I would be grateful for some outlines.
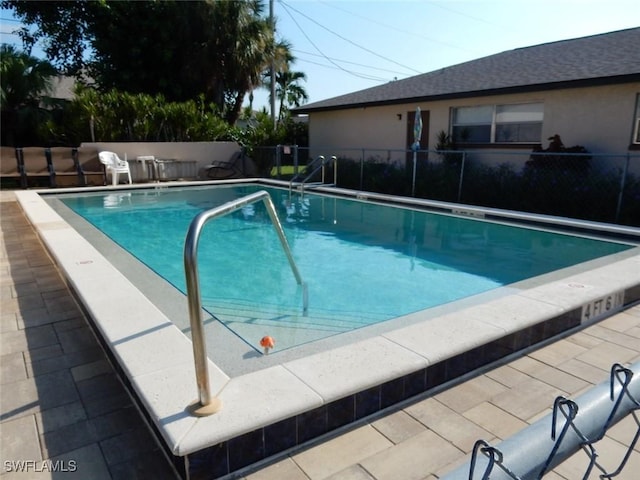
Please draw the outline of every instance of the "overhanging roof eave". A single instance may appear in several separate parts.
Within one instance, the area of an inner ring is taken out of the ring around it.
[[[561,89],[579,88],[588,86],[609,85],[640,81],[640,72],[632,74],[564,81],[541,84],[521,85],[509,87],[460,92],[453,92],[444,94],[396,98],[392,99],[351,103],[307,108],[303,106],[292,109],[293,113],[306,114],[316,112],[344,110],[351,109],[405,104],[410,103],[426,103],[445,100],[491,96],[514,93],[527,93],[537,91],[545,91]]]

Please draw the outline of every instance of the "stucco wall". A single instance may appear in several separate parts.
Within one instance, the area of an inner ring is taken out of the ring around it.
[[[514,94],[388,106],[359,108],[326,112],[312,112],[309,116],[310,144],[313,152],[320,148],[326,151],[333,148],[337,155],[348,149],[381,149],[402,150],[406,148],[407,125],[406,114],[420,106],[423,112],[429,111],[428,145],[432,149],[436,147],[438,131],[449,131],[450,107],[537,102],[544,103],[543,139],[542,146],[547,147],[547,137],[558,133],[566,146],[582,145],[594,153],[627,153],[631,140],[636,96],[640,91],[640,82],[630,84],[566,89],[520,94]]]

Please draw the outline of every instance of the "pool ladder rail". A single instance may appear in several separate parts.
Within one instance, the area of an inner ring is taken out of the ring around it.
[[[322,186],[337,186],[337,158],[335,155],[327,159],[322,155],[319,155],[306,167],[304,171],[295,175],[289,182],[289,198],[291,199],[294,184],[303,195],[305,186],[309,187]],[[326,166],[331,163],[333,163],[334,171],[333,183],[329,184],[325,183]],[[321,170],[321,182],[308,182],[316,173]],[[301,181],[297,180],[304,174],[310,171]]]
[[[192,220],[186,236],[184,250],[184,262],[186,282],[188,307],[189,311],[198,395],[198,399],[191,403],[186,409],[195,416],[208,416],[221,410],[222,406],[221,400],[211,395],[209,373],[207,366],[207,357],[203,322],[201,312],[202,305],[197,265],[197,248],[201,232],[207,221],[226,215],[253,203],[263,201],[284,250],[297,283],[302,287],[303,315],[308,311],[308,295],[307,284],[303,281],[295,262],[288,242],[269,193],[262,190],[200,213]]]

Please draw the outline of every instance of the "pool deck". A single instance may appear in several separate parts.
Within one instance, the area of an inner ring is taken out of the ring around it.
[[[9,192],[3,191],[1,196],[2,266],[2,335],[0,343],[2,356],[1,429],[3,472],[4,478],[30,478],[23,474],[7,472],[7,461],[34,460],[41,467],[43,459],[60,460],[60,467],[76,468],[78,478],[173,478],[175,473],[159,448],[91,332],[87,322],[34,231]],[[434,479],[463,461],[477,439],[493,442],[517,432],[549,411],[556,396],[565,395],[572,399],[593,385],[606,380],[610,366],[616,362],[625,364],[640,361],[640,306],[636,305],[543,348],[510,357],[507,362],[431,396],[417,397],[294,450],[245,474],[250,479],[286,478],[291,479],[343,478],[348,479]],[[608,432],[600,459],[616,461],[633,423],[629,417]],[[553,478],[574,478],[577,458],[557,467]],[[640,449],[637,445],[621,478],[627,478],[640,467]],[[59,473],[33,473],[34,478],[58,477]]]

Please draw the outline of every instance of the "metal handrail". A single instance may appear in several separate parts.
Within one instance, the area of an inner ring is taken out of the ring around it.
[[[318,185],[325,185],[325,169],[328,162],[333,162],[334,166],[334,181],[333,186],[337,185],[337,158],[335,155],[327,159],[322,155],[320,155],[307,166],[306,173],[310,167],[316,163],[321,162],[301,181],[296,183],[304,190],[304,186],[310,178],[314,176],[321,168],[322,172],[322,177],[321,181]],[[291,197],[293,185],[302,174],[301,172],[292,178],[289,183],[289,197]]]
[[[301,182],[296,182],[301,185],[302,185],[318,171],[321,167],[324,169],[325,156],[320,155],[309,164],[305,170],[304,173],[308,172],[310,167],[311,167],[318,162],[320,162],[320,166],[316,166]],[[303,173],[303,171],[293,176],[289,183],[289,199],[291,199],[293,186],[296,181]]]
[[[330,157],[331,158],[327,161],[323,161],[322,164],[322,180],[321,180],[324,185],[325,182],[325,167],[328,162],[333,162],[334,166],[334,179],[333,186],[337,186],[337,158],[335,155]]]
[[[197,251],[198,243],[202,229],[209,220],[228,214],[245,206],[262,200],[277,233],[297,282],[303,288],[303,310],[306,314],[308,307],[307,285],[303,281],[292,254],[283,229],[276,212],[274,205],[268,192],[263,190],[200,213],[192,220],[185,240],[184,253],[184,262],[188,303],[198,394],[198,399],[187,408],[195,415],[202,416],[213,414],[222,408],[221,401],[210,394],[210,385],[203,325],[201,313],[201,299],[197,265]]]

